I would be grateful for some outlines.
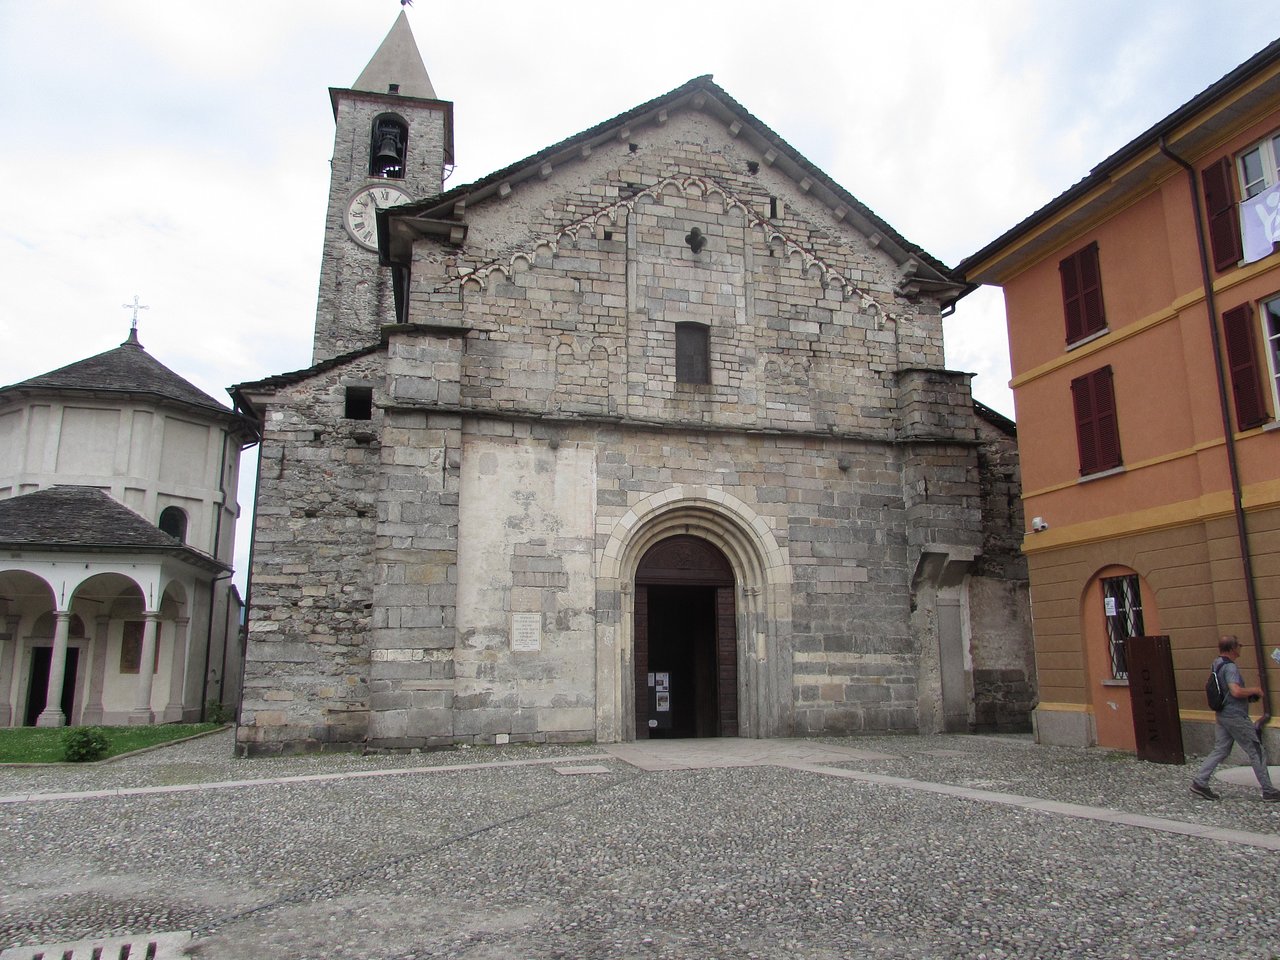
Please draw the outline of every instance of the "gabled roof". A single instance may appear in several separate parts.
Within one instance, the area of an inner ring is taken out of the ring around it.
[[[651,123],[664,123],[671,112],[686,109],[703,111],[721,120],[737,139],[757,147],[766,164],[803,183],[810,196],[828,205],[837,216],[865,235],[876,237],[880,248],[900,264],[914,259],[918,265],[915,279],[922,284],[945,288],[956,286],[959,278],[949,267],[903,237],[882,218],[828,176],[705,75],[469,184],[461,185],[433,197],[378,212],[380,254],[384,264],[407,263],[414,237],[428,235],[459,238],[464,230],[465,207],[506,191],[524,180],[547,175],[545,170],[583,157],[600,144],[629,134],[631,128]]]
[[[59,485],[0,501],[0,547],[63,551],[74,550],[144,552],[160,552],[181,557],[202,567],[224,570],[231,568],[214,558],[182,543],[99,489],[91,487]]]
[[[992,282],[1003,253],[1033,238],[1038,229],[1061,215],[1061,228],[1069,230],[1089,219],[1093,205],[1111,203],[1126,191],[1151,180],[1156,168],[1174,164],[1159,151],[1163,144],[1190,161],[1201,151],[1211,149],[1231,126],[1269,100],[1280,98],[1280,70],[1263,76],[1280,64],[1280,40],[1276,40],[1092,168],[1084,178],[978,251],[962,260],[955,270],[969,282]],[[1053,244],[1049,237],[1035,240],[1038,250]]]
[[[470,332],[468,327],[450,324],[416,323],[404,325],[387,325],[382,328],[379,341],[317,363],[307,368],[270,376],[260,380],[241,383],[227,389],[235,399],[238,409],[246,410],[246,415],[256,418],[260,415],[255,410],[248,393],[273,393],[281,389],[294,385],[363,357],[386,349],[390,335],[394,333],[407,333],[415,335],[432,334],[443,334],[449,336],[464,336]]]
[[[270,376],[260,380],[240,383],[228,388],[236,402],[238,408],[245,410],[248,416],[259,417],[247,394],[260,392],[273,393],[278,390],[304,381],[312,377],[344,365],[359,358],[385,349],[386,340],[385,336],[378,342],[320,362],[303,369]]]
[[[128,339],[116,348],[15,384],[0,388],[0,402],[17,395],[35,392],[76,392],[141,396],[170,401],[227,417],[233,417],[233,411],[150,356],[138,341],[135,330],[131,330]]]
[[[974,399],[973,404],[975,413],[978,417],[1007,435],[1016,438],[1017,430],[1015,421],[1009,418],[992,408]]]
[[[437,98],[409,24],[406,12],[402,9],[389,33],[353,85],[353,90],[383,94],[388,93],[392,84],[398,85],[397,93],[404,96],[433,100]]]

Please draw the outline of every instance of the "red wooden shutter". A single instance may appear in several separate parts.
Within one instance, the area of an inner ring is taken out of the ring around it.
[[[1066,321],[1066,340],[1068,344],[1073,343],[1082,338],[1084,328],[1079,289],[1080,284],[1075,256],[1062,260],[1059,266],[1063,292],[1064,310]]]
[[[1086,476],[1119,466],[1122,462],[1111,368],[1107,366],[1072,381],[1071,385],[1079,451],[1081,476]]]
[[[739,736],[737,688],[737,642],[734,587],[717,587],[716,592],[716,663],[717,667],[718,735],[724,737],[734,737]]]
[[[1060,262],[1059,268],[1062,283],[1067,343],[1071,344],[1105,328],[1106,322],[1102,297],[1098,246],[1095,242]]]
[[[1094,405],[1097,430],[1099,469],[1105,470],[1120,466],[1122,462],[1119,441],[1117,415],[1111,366],[1106,366],[1094,372]]]
[[[1232,159],[1224,156],[1217,162],[1202,170],[1202,184],[1209,225],[1209,233],[1215,268],[1220,272],[1235,266],[1243,256],[1238,207],[1236,203],[1234,185],[1235,169]]]
[[[1080,273],[1080,294],[1085,336],[1104,329],[1106,324],[1103,308],[1098,247],[1096,243],[1092,243],[1077,255]]]
[[[633,663],[635,682],[635,732],[637,740],[649,739],[649,728],[648,655],[648,588],[638,584],[635,589],[633,644]]]
[[[1253,332],[1253,318],[1251,306],[1246,303],[1223,313],[1224,336],[1237,420],[1237,428],[1242,430],[1257,426],[1267,420],[1267,412],[1260,381]]]

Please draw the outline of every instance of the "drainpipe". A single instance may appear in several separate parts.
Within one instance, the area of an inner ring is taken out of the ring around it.
[[[1262,639],[1252,560],[1249,546],[1235,443],[1231,420],[1226,379],[1217,321],[1217,312],[1204,228],[1199,186],[1193,166],[1168,148],[1165,139],[1161,136],[1160,149],[1163,154],[1186,171],[1193,205],[1198,251],[1200,261],[1224,434],[1225,438],[1237,538],[1241,557],[1249,618],[1254,641],[1263,699],[1263,713],[1256,725],[1259,735],[1272,717],[1272,700]]]

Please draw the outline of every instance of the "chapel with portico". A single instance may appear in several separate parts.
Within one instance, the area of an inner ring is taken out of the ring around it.
[[[239,696],[241,602],[230,580],[238,506],[236,492],[240,452],[257,440],[251,424],[148,355],[134,328],[120,347],[0,389],[0,726],[141,723],[199,720],[211,704],[234,706]]]

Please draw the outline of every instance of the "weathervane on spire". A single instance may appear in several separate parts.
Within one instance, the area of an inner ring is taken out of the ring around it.
[[[138,310],[150,309],[148,305],[141,305],[139,296],[135,294],[132,304],[126,304],[122,305],[123,308],[132,310],[131,337],[136,336],[137,325],[138,321]]]

